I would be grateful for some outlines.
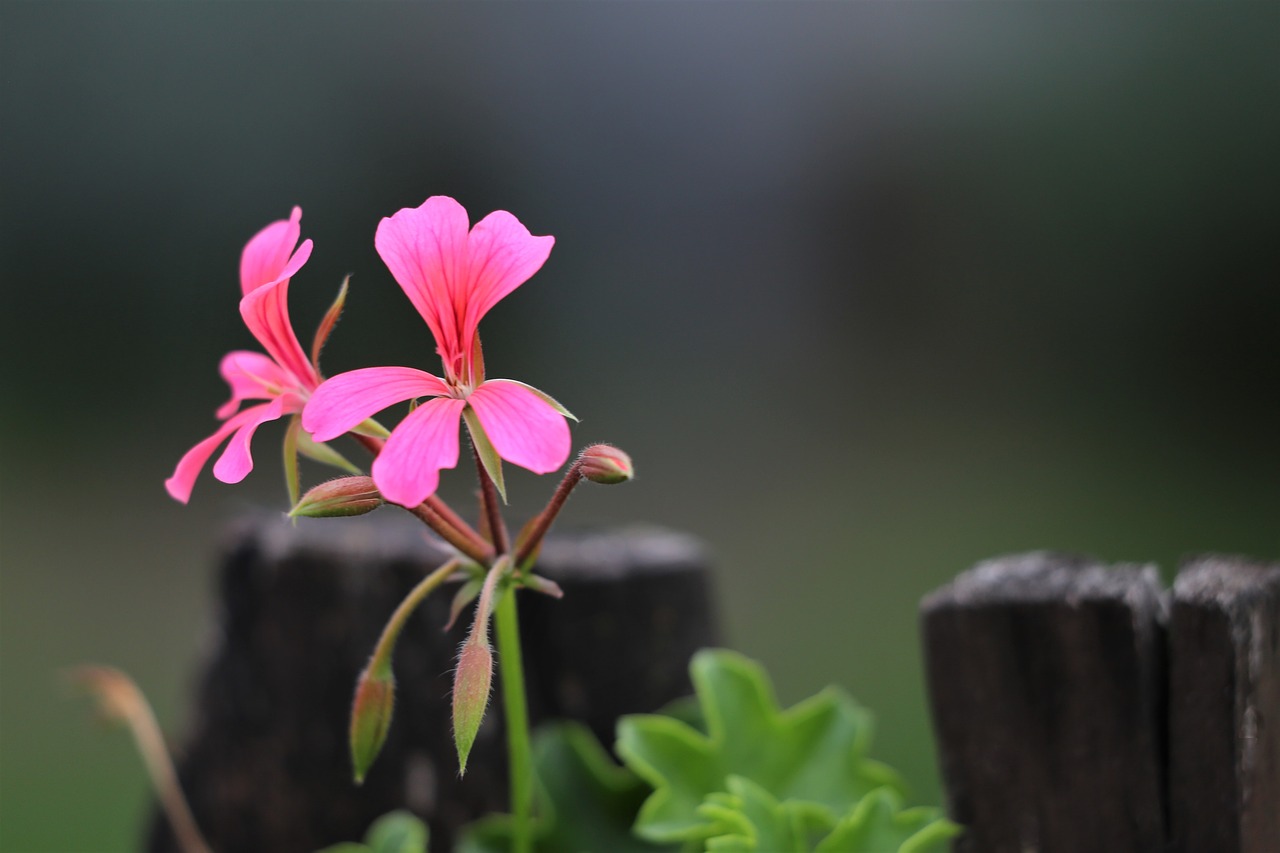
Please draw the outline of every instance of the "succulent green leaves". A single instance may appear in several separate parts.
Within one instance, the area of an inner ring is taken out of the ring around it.
[[[656,789],[642,807],[635,829],[642,837],[659,842],[690,841],[705,838],[715,829],[698,810],[710,794],[725,791],[729,776],[740,777],[763,788],[779,800],[799,800],[815,804],[833,825],[838,815],[876,788],[902,789],[894,771],[865,757],[871,734],[871,715],[841,691],[831,688],[785,711],[779,709],[767,676],[757,664],[735,653],[720,650],[698,652],[691,664],[691,673],[706,725],[705,733],[670,717],[658,715],[633,715],[620,720],[617,751],[627,765]]]

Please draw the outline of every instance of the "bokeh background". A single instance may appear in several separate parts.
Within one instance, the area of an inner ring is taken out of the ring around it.
[[[1111,561],[1158,561],[1167,573],[1185,553],[1212,550],[1277,555],[1280,469],[1279,6],[691,4],[3,4],[0,17],[0,850],[132,850],[149,795],[126,734],[96,729],[58,681],[59,668],[89,660],[123,666],[139,678],[169,729],[181,728],[191,673],[212,629],[211,574],[221,529],[239,513],[285,502],[273,427],[258,434],[258,470],[238,488],[202,479],[188,508],[170,501],[161,485],[183,451],[211,431],[224,391],[215,369],[223,351],[254,344],[236,313],[238,253],[248,236],[298,203],[317,250],[291,288],[292,314],[305,340],[345,274],[353,274],[348,312],[325,355],[328,373],[373,364],[434,365],[430,336],[373,252],[377,220],[438,192],[457,197],[476,216],[503,207],[558,243],[544,271],[493,311],[484,328],[490,370],[544,387],[582,416],[577,441],[612,440],[633,453],[641,476],[625,489],[583,491],[569,507],[577,524],[647,521],[696,532],[715,550],[728,641],[768,665],[786,703],[838,681],[879,713],[876,756],[902,768],[922,802],[940,798],[921,678],[915,607],[920,596],[983,557],[1039,547],[1089,552]],[[511,481],[514,511],[533,511],[551,484],[526,476]],[[466,498],[467,477],[456,475],[445,494]]]

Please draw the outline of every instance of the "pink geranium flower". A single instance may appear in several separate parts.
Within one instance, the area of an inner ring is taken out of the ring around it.
[[[412,398],[426,398],[394,429],[372,467],[373,477],[385,500],[413,508],[436,491],[440,469],[455,467],[459,456],[459,421],[465,416],[478,447],[490,445],[499,457],[540,474],[562,467],[570,451],[570,435],[564,409],[540,391],[518,382],[502,379],[485,380],[477,335],[479,321],[499,300],[531,277],[545,263],[555,238],[534,236],[507,211],[493,212],[471,228],[466,210],[452,198],[435,196],[414,209],[404,209],[379,223],[374,246],[430,329],[445,367],[443,378],[408,367],[367,368],[335,376],[318,387],[303,411],[303,426],[318,442],[337,437],[386,407]]]
[[[253,467],[249,443],[259,425],[302,410],[307,397],[321,383],[318,371],[305,354],[291,326],[287,309],[288,282],[309,258],[313,242],[308,239],[299,246],[301,209],[295,206],[290,219],[272,222],[246,244],[239,269],[243,294],[239,309],[245,324],[267,352],[234,351],[224,356],[219,370],[231,389],[231,398],[216,413],[223,422],[215,432],[186,452],[165,484],[170,496],[186,504],[197,477],[216,449],[230,436],[230,440],[213,469],[214,476],[224,483],[239,483]],[[266,400],[242,410],[239,405],[246,400]]]

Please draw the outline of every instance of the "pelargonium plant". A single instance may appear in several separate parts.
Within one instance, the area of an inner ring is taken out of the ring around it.
[[[452,547],[452,557],[420,581],[391,615],[356,686],[349,725],[354,782],[361,783],[387,738],[394,707],[393,652],[405,622],[426,597],[446,583],[457,582],[449,624],[471,608],[472,624],[458,655],[453,691],[453,733],[462,774],[490,696],[494,662],[488,634],[494,621],[507,731],[512,813],[475,823],[459,841],[465,853],[676,850],[916,853],[940,849],[957,830],[934,809],[903,808],[904,787],[894,772],[866,757],[871,716],[839,690],[828,690],[790,709],[780,709],[760,666],[727,651],[702,651],[690,665],[698,701],[619,721],[618,766],[581,726],[552,727],[531,743],[518,628],[517,591],[561,596],[557,585],[533,572],[541,543],[580,481],[618,485],[634,476],[628,454],[610,445],[589,445],[569,466],[545,507],[512,537],[500,511],[505,498],[504,461],[544,475],[563,468],[571,454],[570,412],[546,393],[514,379],[488,379],[478,327],[489,310],[543,267],[555,240],[533,235],[509,212],[493,212],[473,225],[460,203],[440,195],[380,221],[375,248],[434,338],[442,375],[410,366],[369,367],[324,378],[319,357],[345,305],[346,281],[320,323],[308,352],[303,349],[288,314],[288,287],[310,257],[312,242],[301,239],[301,210],[265,227],[247,243],[240,262],[241,316],[264,352],[232,351],[220,363],[232,396],[215,412],[220,426],[183,455],[165,486],[173,498],[186,504],[203,469],[221,446],[212,476],[225,483],[239,483],[253,468],[251,446],[258,427],[286,417],[283,461],[293,517],[359,516],[389,503],[409,511]],[[140,691],[120,672],[97,666],[76,673],[107,715],[130,724],[184,851],[208,850],[182,795],[154,719]],[[464,427],[476,462],[481,508],[474,528],[436,493],[442,472],[459,466]],[[330,850],[420,853],[428,845],[425,825],[401,811],[376,822],[363,844],[347,843]],[[298,455],[338,468],[344,474],[300,493]],[[371,456],[367,474],[331,445],[345,435]],[[408,412],[390,431],[374,417],[408,400]]]
[[[299,242],[301,210],[263,229],[247,243],[240,263],[242,318],[266,353],[235,351],[224,357],[220,368],[232,396],[216,413],[222,425],[183,456],[165,486],[174,498],[186,503],[201,470],[223,442],[227,443],[212,470],[216,480],[239,483],[253,467],[250,444],[259,425],[289,416],[283,449],[293,516],[328,517],[361,515],[387,502],[410,511],[453,547],[456,555],[425,578],[392,615],[355,689],[350,735],[355,781],[361,782],[385,741],[394,706],[393,650],[406,619],[428,594],[450,580],[463,582],[453,604],[455,618],[475,601],[473,622],[455,671],[453,718],[460,773],[464,769],[488,702],[494,665],[488,626],[493,617],[500,656],[511,765],[511,799],[519,836],[527,840],[533,782],[515,592],[523,588],[558,597],[556,584],[531,572],[540,545],[572,490],[584,479],[612,485],[632,478],[632,463],[623,451],[603,444],[586,448],[569,468],[546,506],[513,539],[499,509],[505,497],[504,460],[542,475],[561,469],[571,453],[570,412],[546,393],[513,379],[487,379],[478,326],[491,308],[536,273],[549,257],[555,238],[533,235],[512,214],[498,210],[471,226],[466,210],[452,198],[437,196],[381,220],[375,235],[375,248],[431,332],[442,363],[441,377],[413,367],[369,367],[324,379],[318,359],[344,305],[346,283],[319,325],[309,354],[305,353],[291,324],[287,303],[288,286],[310,256],[312,241]],[[476,461],[482,500],[481,526],[478,531],[436,494],[442,470],[457,467],[464,423]],[[321,484],[299,497],[297,454],[301,454],[345,470],[350,475]],[[373,458],[368,477],[329,444],[344,435],[356,439]],[[409,413],[389,432],[373,416],[409,400]]]

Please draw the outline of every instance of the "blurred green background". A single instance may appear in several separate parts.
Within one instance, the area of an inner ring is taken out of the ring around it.
[[[377,220],[436,193],[455,195],[476,217],[503,207],[558,243],[545,269],[493,312],[484,327],[489,369],[553,392],[582,418],[576,441],[613,440],[636,457],[640,478],[626,489],[585,491],[569,507],[574,523],[654,522],[698,533],[715,549],[728,642],[767,664],[786,703],[838,681],[879,713],[876,756],[902,768],[924,802],[940,798],[921,678],[915,607],[920,596],[983,557],[1040,547],[1089,552],[1111,561],[1159,561],[1167,573],[1182,554],[1211,550],[1275,556],[1280,505],[1280,242],[1276,233],[1280,172],[1280,5],[397,4],[3,4],[0,11],[0,850],[129,850],[136,846],[148,792],[127,736],[88,725],[86,705],[67,699],[56,673],[83,660],[114,664],[136,675],[171,731],[181,729],[193,670],[212,633],[211,573],[221,529],[240,512],[285,504],[272,426],[259,433],[256,472],[238,488],[203,478],[185,509],[161,488],[181,453],[211,430],[225,393],[215,369],[225,350],[254,345],[237,314],[239,251],[250,234],[299,203],[316,252],[291,289],[293,316],[305,340],[345,274],[353,273],[348,312],[325,355],[328,373],[373,364],[436,366],[429,334],[373,252]],[[510,483],[514,513],[535,510],[552,484],[525,476]],[[466,497],[467,476],[449,477],[445,495]]]

